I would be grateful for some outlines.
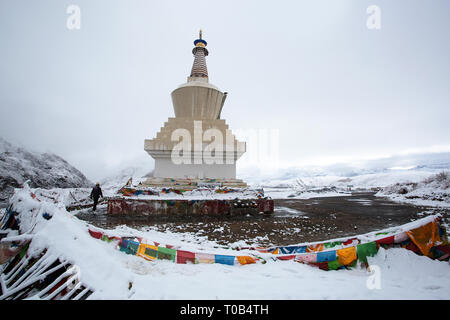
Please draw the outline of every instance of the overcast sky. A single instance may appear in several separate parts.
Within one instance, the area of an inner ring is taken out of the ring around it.
[[[191,49],[201,27],[210,53],[207,59],[210,82],[229,94],[221,115],[232,129],[279,130],[279,155],[282,165],[318,164],[420,151],[450,151],[450,1],[374,0],[211,1],[89,0],[43,0],[35,1],[1,0],[0,8],[0,136],[13,143],[38,151],[53,152],[63,157],[92,179],[99,179],[119,168],[139,163],[153,169],[153,160],[143,150],[144,139],[153,139],[168,117],[174,116],[170,93],[189,76],[193,60]],[[70,30],[66,27],[68,6],[74,4],[81,9],[81,29]],[[381,10],[381,29],[367,29],[367,7],[377,5]]]

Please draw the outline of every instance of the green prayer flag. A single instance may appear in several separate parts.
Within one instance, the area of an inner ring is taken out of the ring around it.
[[[387,235],[390,233],[386,232],[379,232],[381,233],[376,233],[376,236],[381,235]]]
[[[175,261],[176,255],[176,250],[163,247],[158,247],[158,253],[157,258],[159,259],[163,259],[168,260]]]
[[[342,245],[342,242],[338,241],[334,242],[332,242],[324,243],[324,247],[327,248],[332,248],[339,245]]]
[[[361,262],[367,263],[367,257],[369,256],[373,256],[378,252],[376,242],[368,242],[370,243],[361,244],[357,245],[357,254],[358,260],[363,261]]]
[[[329,261],[328,263],[328,266],[329,270],[336,270],[342,267],[344,265],[340,264],[337,260],[333,261]]]
[[[104,241],[108,242],[109,244],[112,240],[113,239],[109,239],[106,235],[102,235],[102,236],[101,240]]]
[[[27,243],[23,249],[21,251],[19,255],[20,259],[22,259],[26,254],[29,247],[29,243]]]

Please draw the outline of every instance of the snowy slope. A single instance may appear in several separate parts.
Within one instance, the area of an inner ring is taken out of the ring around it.
[[[12,145],[0,137],[0,202],[7,200],[12,193],[15,187],[21,187],[26,180],[30,180],[30,187],[53,188],[67,188],[88,187],[92,184],[82,173],[60,157],[56,155],[47,153],[42,154],[28,151]]]
[[[384,196],[396,201],[405,202],[422,205],[429,205],[445,207],[450,207],[450,175],[449,171],[442,171],[442,172],[431,176],[418,182],[411,182],[397,183],[387,186],[378,192],[376,196]]]
[[[423,180],[441,171],[450,170],[450,153],[436,153],[434,154],[421,154],[395,157],[350,163],[335,164],[326,166],[298,166],[282,167],[275,169],[265,171],[255,167],[251,168],[240,168],[238,171],[238,176],[254,187],[279,188],[297,188],[303,185],[309,188],[328,187],[346,188],[349,184],[355,188],[367,189],[374,188],[381,188],[395,183],[418,182]]]

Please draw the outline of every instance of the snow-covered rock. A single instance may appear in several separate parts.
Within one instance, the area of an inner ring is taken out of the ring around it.
[[[0,203],[5,201],[12,195],[14,188],[21,187],[25,181],[30,180],[30,186],[34,188],[38,187],[47,189],[54,188],[67,188],[90,187],[92,184],[82,173],[62,158],[54,154],[32,152],[19,147],[14,146],[0,137]]]

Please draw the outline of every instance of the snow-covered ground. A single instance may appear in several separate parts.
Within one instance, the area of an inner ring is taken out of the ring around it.
[[[31,253],[47,247],[50,254],[64,257],[79,268],[79,279],[90,286],[95,291],[88,299],[450,299],[450,267],[448,262],[432,260],[404,249],[380,249],[375,257],[368,259],[372,272],[358,268],[350,270],[326,271],[291,261],[275,261],[268,259],[266,264],[237,265],[205,264],[178,264],[167,261],[148,261],[133,255],[128,255],[118,250],[115,243],[110,243],[92,238],[88,232],[89,225],[51,202],[32,200],[27,189],[17,193],[14,200],[21,215],[21,233],[27,233],[33,229],[34,238],[29,249]],[[156,241],[163,244],[170,244],[185,250],[204,251],[208,253],[236,255],[237,252],[201,237],[185,233],[158,232],[150,228],[139,230],[121,226],[108,231],[108,235],[131,235],[144,238],[144,241]],[[45,220],[42,216],[43,211],[51,214],[53,219]],[[252,253],[241,249],[240,254]],[[12,232],[10,236],[16,236],[17,232]]]
[[[209,265],[183,265],[166,262],[149,263],[126,256],[127,261],[122,262],[129,277],[135,284],[131,293],[115,296],[119,298],[146,299],[450,299],[450,268],[447,262],[434,261],[424,257],[420,257],[409,251],[402,249],[387,250],[381,249],[374,258],[369,258],[369,262],[373,267],[374,273],[370,274],[365,269],[343,270],[327,272],[305,265],[290,261],[280,262],[270,261],[265,264],[257,264],[241,266]],[[159,288],[153,291],[148,288]]]

